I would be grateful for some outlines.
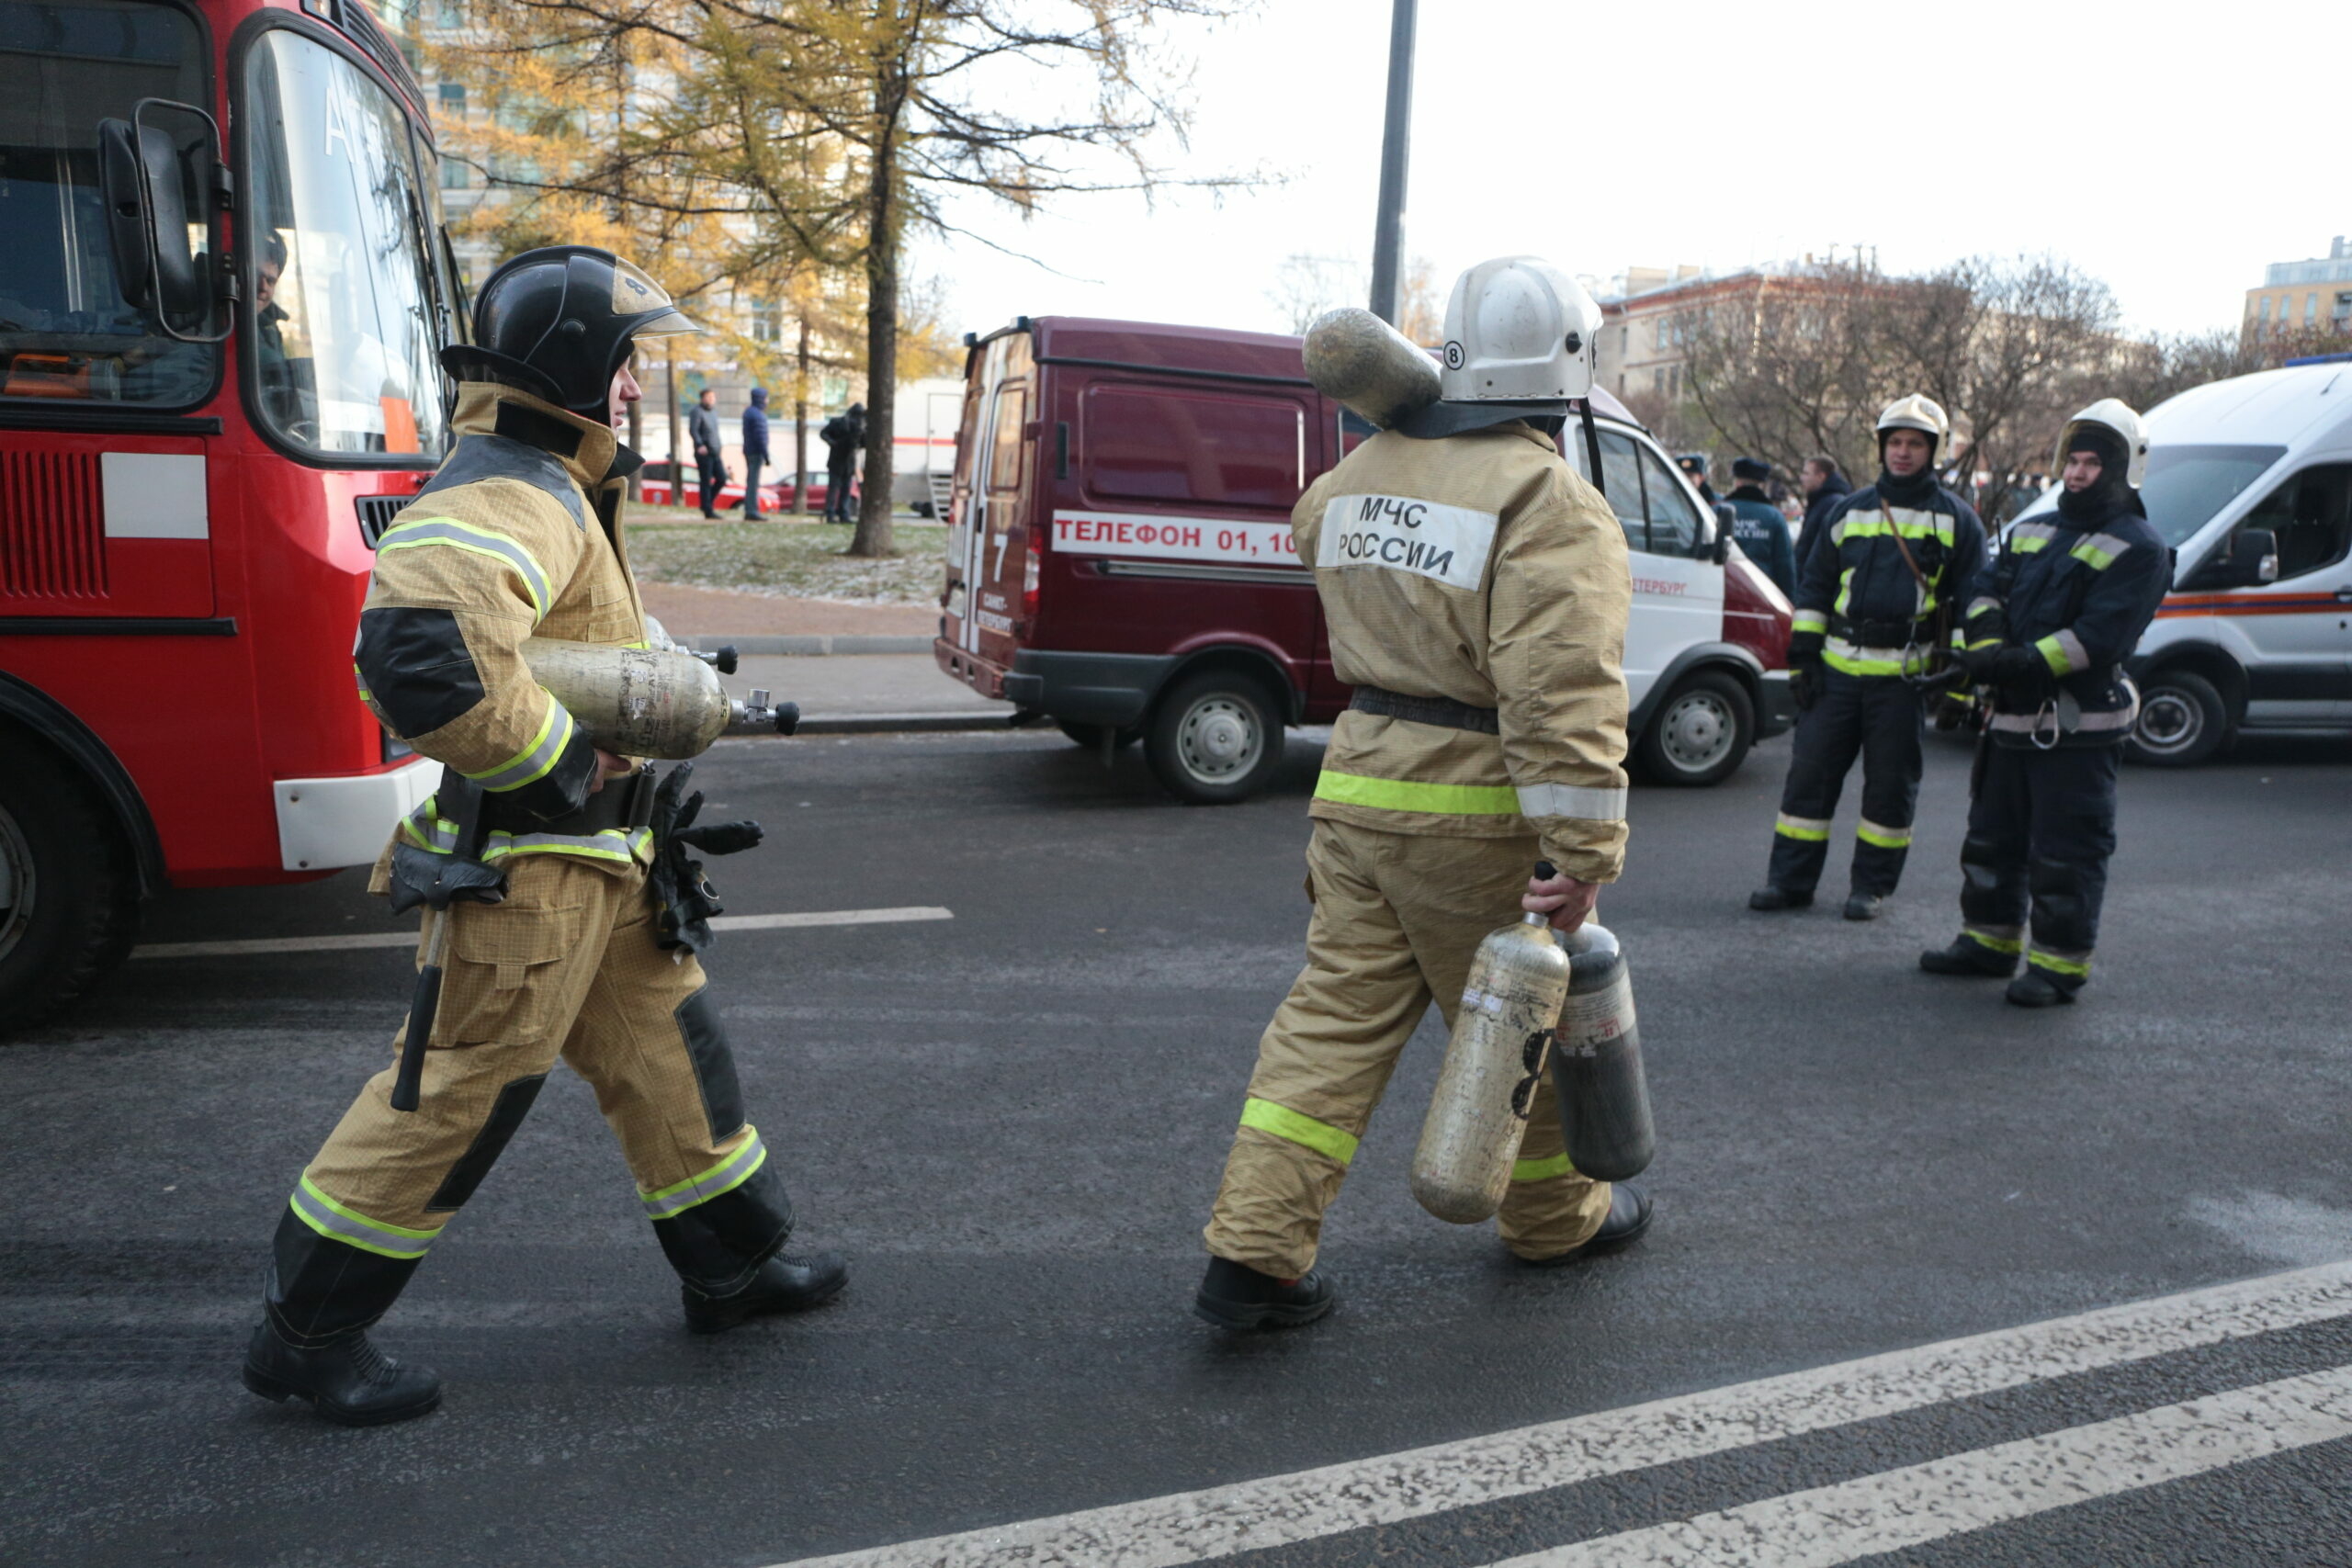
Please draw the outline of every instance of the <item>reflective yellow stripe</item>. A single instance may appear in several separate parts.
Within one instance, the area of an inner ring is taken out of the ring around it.
[[[2023,942],[2016,936],[2001,937],[1975,928],[1964,928],[1962,934],[1963,938],[1993,952],[2013,957],[2022,951]]]
[[[640,1191],[640,1201],[650,1219],[658,1221],[670,1218],[740,1187],[761,1168],[768,1155],[755,1127],[745,1125],[746,1140],[713,1168],[656,1191]]]
[[[1829,819],[1807,819],[1782,813],[1776,821],[1776,833],[1795,840],[1809,841],[1826,841],[1831,826]]]
[[[443,546],[493,559],[514,570],[534,605],[536,619],[544,619],[549,609],[548,580],[544,570],[525,546],[504,535],[449,517],[434,517],[405,520],[386,532],[379,540],[377,549],[379,556],[398,549]]]
[[[403,1261],[422,1258],[440,1232],[402,1227],[374,1220],[345,1206],[323,1192],[304,1174],[289,1201],[296,1215],[320,1235],[352,1247]]]
[[[1816,610],[1797,610],[1792,616],[1791,631],[1798,633],[1813,631],[1825,631],[1827,625],[1827,613]]]
[[[1378,778],[1324,770],[1318,778],[1314,798],[1380,809],[1464,816],[1519,816],[1519,793],[1510,785],[1490,786],[1432,784]]]
[[[2088,955],[2078,961],[2060,957],[2039,949],[2028,952],[2027,962],[2030,966],[2042,968],[2060,975],[2086,979],[2089,972]]]
[[[1350,1163],[1361,1141],[1353,1134],[1268,1100],[1253,1098],[1246,1100],[1239,1125],[1254,1128],[1313,1150],[1344,1167]]]
[[[1838,639],[1832,639],[1823,649],[1824,661],[1845,674],[1859,676],[1883,676],[1900,675],[1905,672],[1905,664],[1898,650],[1866,650]],[[1882,656],[1888,651],[1897,655],[1892,658]]]
[[[529,746],[499,766],[481,773],[467,772],[465,776],[481,784],[486,790],[502,793],[520,788],[546,775],[560,760],[572,738],[576,725],[565,707],[542,688],[547,699],[547,712],[539,729]]]
[[[1574,1168],[1567,1155],[1563,1152],[1553,1156],[1533,1159],[1524,1158],[1514,1161],[1510,1178],[1513,1182],[1530,1182],[1554,1179],[1574,1173]]]
[[[1865,820],[1858,821],[1857,835],[1861,840],[1879,847],[1889,849],[1907,848],[1913,837],[1912,829],[1894,829]]]

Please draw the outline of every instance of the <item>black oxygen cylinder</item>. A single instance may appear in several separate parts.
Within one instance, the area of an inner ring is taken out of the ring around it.
[[[1630,982],[1620,943],[1609,930],[1589,921],[1562,940],[1571,957],[1570,991],[1562,1011],[1552,1056],[1551,1070],[1566,1153],[1577,1172],[1597,1180],[1620,1181],[1639,1174],[1654,1158],[1655,1134]]]

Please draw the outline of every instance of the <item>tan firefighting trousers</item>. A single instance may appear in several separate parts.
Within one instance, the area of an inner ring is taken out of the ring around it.
[[[733,1067],[693,955],[661,950],[641,864],[614,872],[550,853],[509,858],[505,902],[454,905],[435,1036],[425,1059],[419,1110],[404,1114],[389,1107],[395,1066],[371,1077],[305,1172],[294,1200],[297,1212],[324,1233],[388,1255],[419,1257],[479,1183],[519,1125],[558,1055],[591,1083],[631,1169],[649,1219],[663,1221],[743,1184],[767,1157],[756,1130],[745,1122]]]
[[[1239,1125],[1204,1239],[1211,1253],[1283,1280],[1303,1276],[1315,1262],[1322,1214],[1334,1200],[1402,1048],[1435,999],[1450,1030],[1476,946],[1489,931],[1512,920],[1539,852],[1535,837],[1476,839],[1387,833],[1332,820],[1317,820],[1307,853],[1311,900],[1306,964],[1265,1032]],[[1611,1187],[1574,1173],[1566,1156],[1548,1075],[1540,1086],[1499,1220],[1502,1239],[1519,1257],[1543,1259],[1580,1246],[1599,1229],[1610,1211]]]

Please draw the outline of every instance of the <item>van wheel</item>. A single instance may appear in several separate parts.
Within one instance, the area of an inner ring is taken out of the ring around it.
[[[1235,803],[1259,794],[1268,785],[1283,754],[1283,725],[1272,697],[1261,683],[1244,675],[1211,671],[1178,682],[1156,705],[1143,734],[1147,759],[1155,774],[1170,792],[1189,804]]]
[[[1055,719],[1056,725],[1067,738],[1081,747],[1091,750],[1100,750],[1104,726]],[[1141,739],[1143,731],[1139,727],[1123,727],[1116,731],[1113,742],[1114,749],[1125,749]]]
[[[2172,669],[2152,674],[2143,684],[2141,711],[2126,752],[2134,761],[2160,766],[2185,767],[2205,762],[2218,753],[2230,740],[2230,714],[2224,699],[2210,681],[2188,669]]]
[[[1635,745],[1635,759],[1645,777],[1654,783],[1682,786],[1701,786],[1715,784],[1736,770],[1753,744],[1756,728],[1753,702],[1737,678],[1720,671],[1702,671],[1690,676],[1668,695]]]
[[[139,910],[130,849],[81,776],[36,748],[12,736],[12,765],[0,772],[0,1037],[31,1028],[48,1020],[92,986],[126,955],[136,933]]]

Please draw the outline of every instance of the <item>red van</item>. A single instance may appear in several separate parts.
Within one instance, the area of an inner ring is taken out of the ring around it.
[[[1306,380],[1298,337],[1133,321],[1025,316],[968,345],[966,398],[957,442],[938,661],[943,670],[1027,717],[1050,718],[1077,742],[1107,750],[1140,739],[1156,776],[1181,799],[1204,803],[1240,800],[1263,789],[1277,764],[1284,726],[1330,722],[1350,696],[1335,676],[1312,573],[1296,558],[1288,513],[1306,486],[1372,431]],[[1637,769],[1657,783],[1711,784],[1734,772],[1754,741],[1792,723],[1784,661],[1791,607],[1771,581],[1744,558],[1663,452],[1613,398],[1596,393],[1607,494],[1632,543],[1634,599],[1625,658]],[[1583,443],[1566,444],[1581,470]]]

